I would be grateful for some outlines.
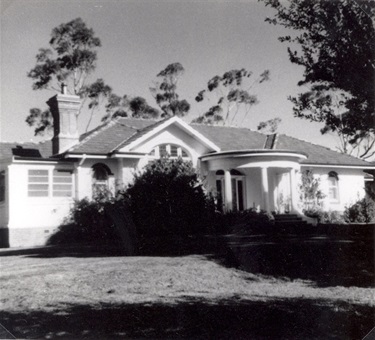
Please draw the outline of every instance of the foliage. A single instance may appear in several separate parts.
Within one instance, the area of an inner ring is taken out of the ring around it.
[[[374,124],[375,84],[375,50],[374,46],[375,36],[374,22],[375,18],[375,6],[373,1],[367,0],[356,1],[346,0],[333,1],[329,0],[291,0],[287,2],[275,0],[263,0],[266,5],[270,6],[276,10],[275,16],[266,20],[270,23],[284,26],[297,32],[295,36],[284,36],[279,38],[280,42],[300,45],[295,51],[288,47],[290,62],[304,67],[304,79],[300,81],[298,85],[311,87],[308,91],[290,99],[294,105],[294,116],[312,121],[323,122],[325,126],[321,133],[334,132],[341,138],[341,151],[348,153],[356,152],[357,156],[368,158],[375,154],[375,128]]]
[[[111,94],[108,99],[106,106],[106,115],[102,119],[102,121],[107,121],[114,118],[119,117],[127,117],[147,119],[158,118],[160,114],[158,110],[150,106],[144,98],[139,96],[135,97],[129,97],[125,95],[121,97],[115,94]]]
[[[338,211],[334,211],[330,210],[328,211],[320,211],[318,218],[319,223],[328,224],[343,224],[346,222],[342,213]]]
[[[261,132],[262,133],[269,134],[273,134],[277,131],[278,127],[281,122],[281,118],[277,117],[272,119],[271,119],[264,122],[260,122],[257,127],[257,130]]]
[[[68,217],[60,227],[57,233],[51,236],[49,240],[49,244],[68,243],[97,242],[101,243],[109,241],[115,241],[117,238],[117,234],[112,222],[105,213],[105,206],[112,203],[102,200],[91,200],[85,199],[75,201]]]
[[[318,218],[318,220],[323,213],[322,208],[316,205],[312,205],[311,207],[308,207],[304,209],[303,210],[304,215],[308,217],[314,218]]]
[[[26,117],[26,122],[30,127],[34,126],[35,128],[34,133],[35,131],[35,135],[44,135],[44,134],[52,131],[53,127],[53,119],[52,114],[49,109],[45,109],[44,111],[38,108],[33,108],[29,110],[30,114]]]
[[[89,74],[95,70],[97,55],[96,48],[101,46],[100,39],[94,36],[94,30],[87,28],[81,17],[64,24],[62,24],[52,30],[51,39],[49,43],[52,48],[41,48],[36,56],[37,62],[36,66],[28,73],[29,77],[34,80],[33,89],[37,90],[50,88],[59,91],[62,82],[66,83],[73,94],[79,95],[82,88]]]
[[[209,108],[207,112],[193,121],[196,123],[208,124],[227,123],[232,123],[235,119],[240,109],[244,109],[244,114],[243,119],[245,119],[251,107],[258,103],[256,95],[250,93],[250,90],[256,85],[269,80],[269,70],[264,71],[257,79],[253,81],[249,79],[252,77],[252,72],[243,68],[241,69],[234,69],[224,73],[221,77],[217,75],[210,79],[207,84],[207,88],[200,91],[195,99],[198,102],[209,101],[210,97],[215,99],[215,104]]]
[[[89,84],[88,81],[89,77],[96,68],[97,52],[97,48],[101,46],[100,38],[96,37],[93,30],[87,27],[81,18],[77,18],[67,23],[62,24],[52,30],[51,38],[49,42],[51,48],[41,48],[36,56],[36,66],[28,72],[28,77],[34,81],[33,86],[33,90],[42,90],[47,89],[59,92],[63,84],[66,85],[68,93],[80,96],[83,100],[82,105],[88,99],[88,108],[92,112],[87,127],[87,129],[91,121],[94,110],[99,106],[100,102],[110,94],[112,90],[101,78]],[[25,121],[30,125],[35,127],[35,135],[41,135],[52,131],[52,118],[49,110],[42,110],[34,107]]]
[[[249,209],[241,211],[233,211],[225,213],[218,213],[215,215],[214,226],[216,233],[248,233],[256,230],[260,228],[264,233],[266,226],[271,226],[274,222],[274,216],[271,214],[264,211],[258,211],[254,209]]]
[[[171,159],[163,157],[147,164],[141,173],[135,174],[134,183],[126,190],[125,194],[129,200],[135,223],[138,229],[138,234],[140,238],[174,235],[183,237],[192,234],[198,234],[204,232],[210,214],[213,213],[214,206],[213,202],[205,193],[197,173],[190,162],[183,161],[181,158],[177,159]]]
[[[301,180],[299,184],[300,201],[302,202],[304,210],[318,209],[320,202],[325,196],[320,189],[320,178],[316,178],[311,170],[306,170],[301,173]]]
[[[185,70],[179,62],[170,64],[163,70],[157,75],[157,79],[154,83],[154,87],[150,87],[150,90],[162,111],[161,117],[164,118],[175,116],[181,117],[186,115],[190,109],[190,104],[185,100],[180,100],[178,95],[176,91],[178,82],[180,78],[184,73]]]
[[[357,222],[358,223],[366,223],[375,222],[375,203],[372,199],[368,198],[363,198],[352,205],[345,208],[344,215],[345,221],[349,223]]]

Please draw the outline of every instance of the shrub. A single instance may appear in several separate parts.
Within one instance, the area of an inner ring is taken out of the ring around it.
[[[112,204],[108,201],[100,200],[93,200],[91,201],[86,198],[84,199],[75,201],[69,215],[65,220],[63,224],[54,235],[52,235],[48,242],[50,244],[72,243],[93,242],[104,242],[116,240],[116,232],[113,226],[113,222],[105,212],[105,206],[108,204]]]
[[[321,211],[319,214],[318,219],[319,223],[328,224],[343,224],[346,222],[342,213],[338,211],[333,211],[329,210],[331,211]]]
[[[320,178],[316,178],[311,170],[306,170],[301,173],[301,177],[300,182],[298,187],[300,195],[300,200],[302,203],[304,209],[307,210],[313,209],[317,206],[319,206],[321,201],[325,196],[320,188]]]
[[[321,208],[318,206],[315,205],[309,208],[303,209],[303,212],[305,216],[313,218],[319,218],[322,214],[323,213]]]
[[[375,222],[375,202],[370,198],[363,198],[352,205],[345,208],[344,215],[345,221],[349,223],[366,223]]]
[[[167,157],[163,157],[146,165],[142,172],[135,174],[134,183],[126,190],[125,195],[128,199],[130,203],[130,208],[133,214],[134,221],[137,227],[137,233],[141,238],[148,237],[180,236],[185,237],[189,235],[204,233],[214,210],[214,206],[213,201],[205,192],[199,180],[198,175],[191,162],[187,162],[180,159],[171,159]]]
[[[264,230],[264,227],[274,224],[274,216],[271,214],[264,211],[257,212],[254,208],[241,211],[234,211],[226,213],[217,213],[215,221],[215,230],[219,233],[246,233],[254,231],[258,229]]]

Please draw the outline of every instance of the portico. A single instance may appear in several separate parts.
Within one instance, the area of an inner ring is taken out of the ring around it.
[[[204,163],[208,173],[208,181],[211,188],[216,189],[217,201],[224,211],[241,210],[252,208],[259,209],[269,212],[274,211],[284,212],[282,211],[298,212],[298,206],[297,179],[296,174],[300,169],[300,161],[306,159],[306,155],[286,150],[285,151],[263,150],[247,150],[243,151],[235,151],[219,152],[201,157],[201,162]]]

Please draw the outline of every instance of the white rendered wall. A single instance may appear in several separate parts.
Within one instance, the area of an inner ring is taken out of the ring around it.
[[[326,196],[323,200],[323,206],[324,210],[332,210],[343,211],[345,207],[354,203],[365,196],[364,172],[362,170],[358,169],[332,168],[302,167],[301,172],[307,169],[311,170],[316,178],[320,178],[320,187],[322,191]],[[339,198],[338,202],[330,202],[328,195],[328,173],[331,171],[335,171],[338,175],[339,181],[338,179]]]
[[[55,165],[39,165],[13,164],[9,166],[9,182],[11,189],[9,192],[9,215],[8,228],[16,228],[55,227],[61,224],[63,220],[68,214],[71,206],[73,202],[73,198],[47,197],[28,197],[28,170],[33,169],[53,171]]]

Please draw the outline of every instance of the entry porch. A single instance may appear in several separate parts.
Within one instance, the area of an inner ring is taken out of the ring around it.
[[[217,200],[218,208],[223,211],[238,211],[253,208],[270,212],[284,213],[285,212],[298,213],[298,185],[297,174],[300,170],[300,160],[306,158],[305,155],[287,151],[269,152],[264,150],[260,151],[234,152],[223,152],[201,157],[201,166],[205,171],[209,190],[214,192]]]

